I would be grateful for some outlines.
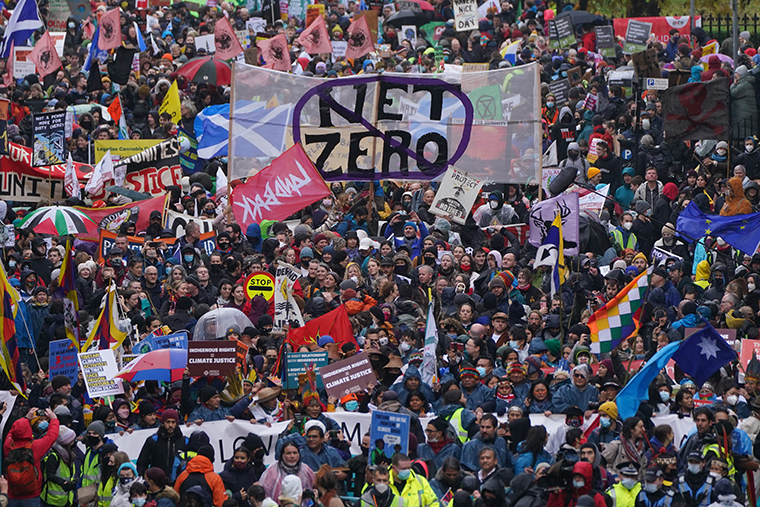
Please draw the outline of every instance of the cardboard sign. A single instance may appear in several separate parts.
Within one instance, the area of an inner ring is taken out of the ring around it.
[[[114,379],[119,372],[114,352],[112,349],[106,349],[90,352],[80,353],[78,356],[88,394],[92,398],[97,398],[111,395],[124,394],[123,384],[121,379]]]
[[[656,48],[649,48],[644,51],[635,53],[632,56],[634,71],[638,78],[661,78],[661,72],[658,61]],[[667,85],[663,88],[667,90]]]
[[[362,17],[366,17],[368,26],[370,30],[372,37],[373,44],[377,44],[378,40],[378,31],[379,25],[378,16],[379,14],[377,10],[361,10],[354,13],[354,21],[361,19]]]
[[[391,459],[394,454],[399,453],[406,454],[408,451],[408,446],[410,422],[410,416],[406,414],[383,412],[376,410],[372,412],[369,455],[373,458],[373,453],[376,448],[381,451],[387,459]],[[369,465],[377,464],[373,462]]]
[[[258,271],[250,274],[245,282],[245,291],[247,299],[250,300],[258,295],[265,297],[267,301],[271,301],[274,297],[275,280],[273,275],[270,272]]]
[[[615,57],[617,44],[616,43],[614,30],[612,26],[607,25],[601,26],[594,27],[596,38],[596,49],[598,53],[605,57]]]
[[[28,59],[28,55],[33,51],[33,47],[14,47],[13,62],[13,75],[20,78],[30,74],[36,74],[36,66],[32,61]]]
[[[206,377],[210,376],[223,377],[234,374],[237,363],[237,347],[234,341],[224,340],[216,340],[212,341],[190,341],[188,348],[188,361],[187,366],[191,377]]]
[[[478,19],[477,2],[474,0],[454,0],[452,4],[455,17],[455,31],[469,31],[477,29]]]
[[[328,351],[321,352],[308,352],[300,353],[288,352],[285,356],[285,364],[283,370],[284,375],[282,389],[297,389],[299,386],[298,375],[306,372],[307,366],[313,365],[316,372],[328,364]],[[321,375],[316,375],[316,381],[319,388],[323,388],[323,383]]]
[[[569,17],[561,17],[549,21],[550,25],[554,24],[555,31],[558,43],[560,48],[568,48],[577,43],[572,24]]]
[[[315,5],[309,5],[307,8],[306,27],[308,28],[314,21],[325,13],[325,6],[322,4],[317,4]],[[262,32],[265,30],[261,30]]]
[[[633,19],[629,19],[624,42],[623,51],[626,54],[631,54],[643,51],[647,49],[647,44],[652,28],[652,23],[638,21]]]
[[[554,95],[557,104],[561,104],[567,101],[569,96],[570,83],[568,78],[556,81],[549,84],[549,88],[550,92]]]
[[[441,216],[448,216],[455,222],[463,225],[471,209],[478,197],[484,181],[474,177],[452,166],[446,172],[433,202],[430,207],[431,213]]]
[[[319,373],[324,383],[325,389],[328,395],[333,397],[339,399],[348,394],[353,393],[362,392],[372,383],[377,383],[377,379],[373,370],[367,353],[363,352],[356,355],[320,368]]]
[[[72,341],[68,339],[50,341],[49,347],[50,355],[49,372],[50,378],[60,375],[64,375],[70,379],[73,386],[78,380],[78,374],[79,368],[77,355],[77,351]]]

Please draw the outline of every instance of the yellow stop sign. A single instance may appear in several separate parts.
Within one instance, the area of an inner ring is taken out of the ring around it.
[[[259,271],[251,273],[245,281],[245,287],[246,297],[250,300],[256,296],[263,296],[267,301],[271,301],[274,296],[275,279],[273,275],[268,272]]]

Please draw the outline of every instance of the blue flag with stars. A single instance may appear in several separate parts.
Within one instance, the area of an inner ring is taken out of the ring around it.
[[[672,358],[686,374],[693,378],[698,386],[702,385],[707,379],[724,365],[737,358],[737,354],[713,327],[708,322],[705,327],[693,334],[683,341],[677,351],[673,354]]]
[[[677,231],[682,234],[688,236],[686,239],[691,242],[696,241],[706,236],[720,237],[730,245],[751,257],[757,250],[760,245],[760,212],[746,215],[726,216],[708,215],[699,210],[696,204],[692,201],[680,215],[677,221]]]

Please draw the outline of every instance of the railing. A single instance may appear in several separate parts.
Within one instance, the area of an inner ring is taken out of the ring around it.
[[[702,15],[701,20],[702,27],[709,36],[721,43],[726,39],[733,35],[733,20],[731,15],[711,15]],[[751,36],[751,43],[756,47],[760,42],[760,15],[756,14],[745,14],[739,16],[739,31],[748,31]]]

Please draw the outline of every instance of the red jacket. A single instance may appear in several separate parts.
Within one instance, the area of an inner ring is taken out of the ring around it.
[[[41,460],[50,449],[55,442],[59,434],[59,423],[58,418],[50,421],[46,434],[41,438],[34,440],[30,421],[25,417],[14,422],[3,446],[4,455],[7,456],[11,450],[27,446],[31,440],[31,446],[34,458],[34,465],[39,473],[39,483],[40,487],[34,495],[18,498],[9,493],[9,498],[14,499],[19,499],[34,498],[39,496],[41,491],[42,481]]]
[[[595,507],[606,507],[606,503],[603,495],[596,491],[592,491],[593,477],[593,464],[586,462],[577,462],[573,468],[573,475],[580,474],[584,476],[585,482],[583,488],[576,488],[572,487],[570,491],[561,490],[550,494],[546,507],[576,507],[579,496],[588,495],[594,497]]]

